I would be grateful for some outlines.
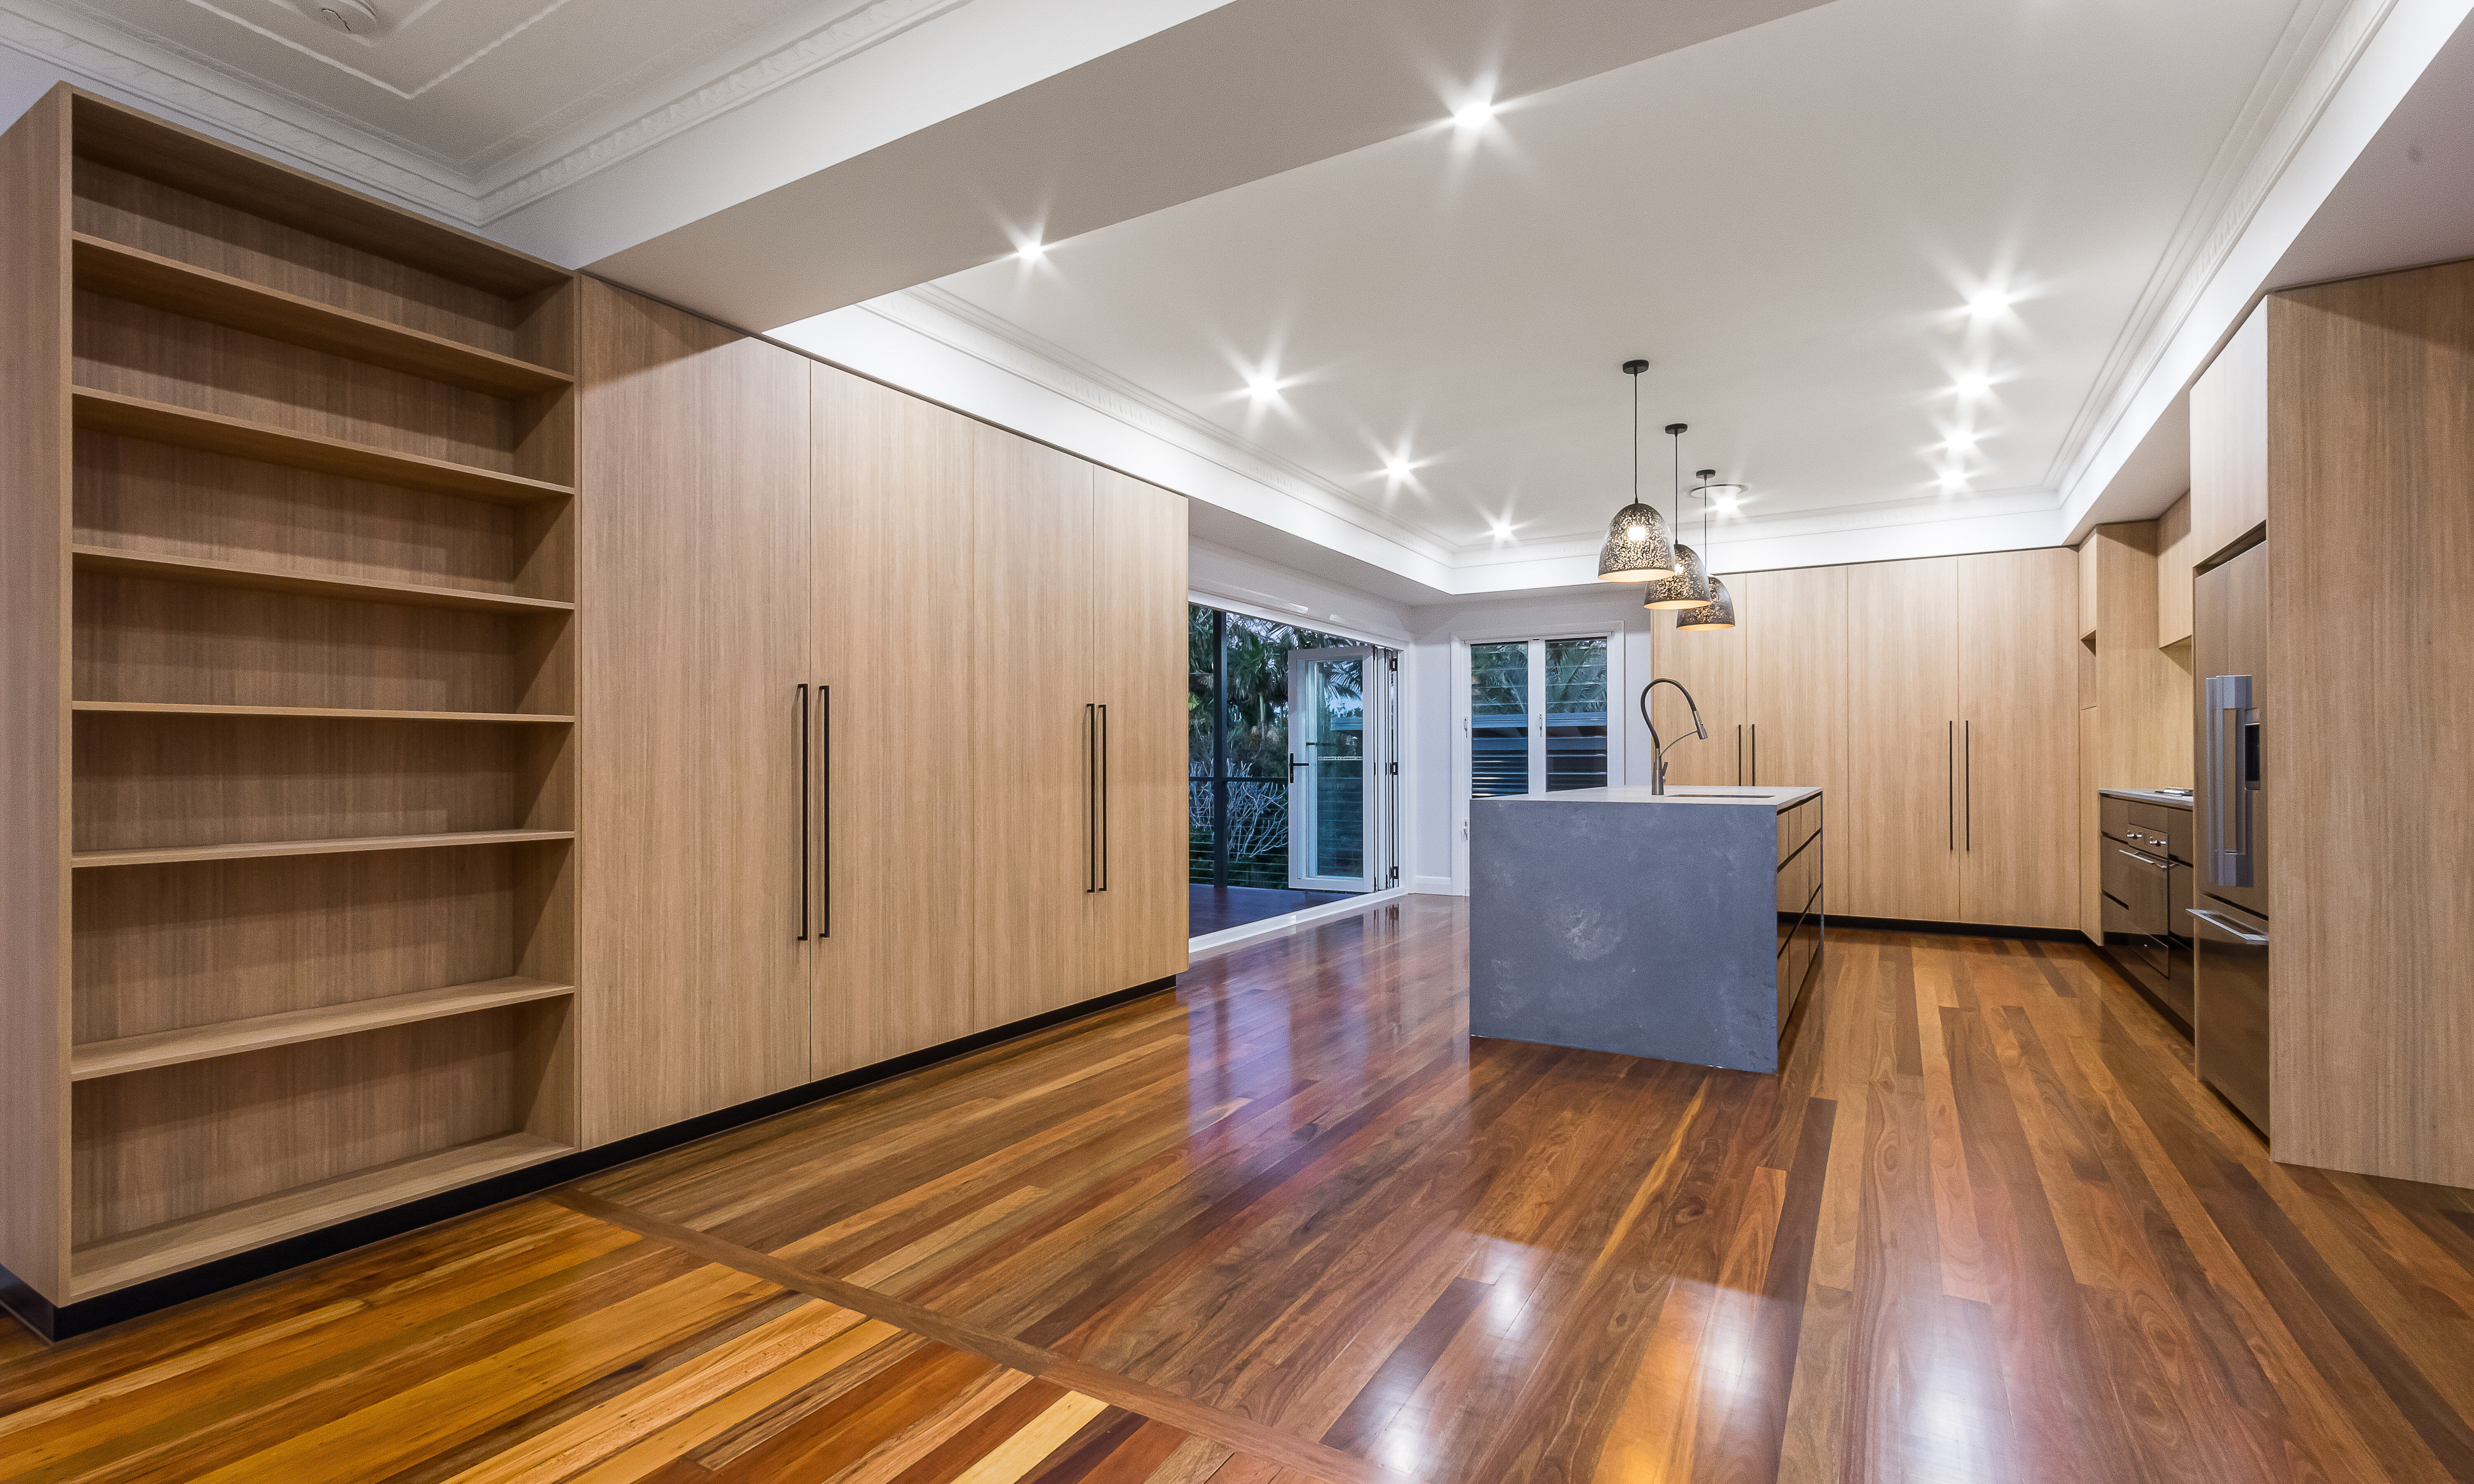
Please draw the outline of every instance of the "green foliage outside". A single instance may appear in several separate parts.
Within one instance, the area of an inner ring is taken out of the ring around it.
[[[1288,883],[1289,656],[1294,650],[1344,647],[1356,641],[1302,628],[1230,612],[1226,622],[1228,763],[1229,885],[1285,888]],[[1189,800],[1190,879],[1205,885],[1213,882],[1214,610],[1189,605]]]

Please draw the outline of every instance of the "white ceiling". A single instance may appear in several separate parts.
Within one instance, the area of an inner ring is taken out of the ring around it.
[[[1422,545],[1474,558],[1593,544],[1630,482],[1626,356],[1642,355],[1643,487],[1665,503],[1669,463],[1662,423],[1688,421],[1683,463],[1750,486],[1743,516],[1783,527],[2050,508],[2157,287],[2206,217],[2217,180],[2245,162],[2236,145],[2325,11],[2317,1],[1836,0],[1827,5],[1508,104],[1479,132],[1443,127],[1371,146],[1055,244],[1040,262],[1000,261],[940,280],[926,299],[1098,378],[1159,399],[1304,475]],[[1989,287],[2016,303],[1980,318],[1964,307]],[[1969,373],[1993,381],[1977,398],[1952,391]]]

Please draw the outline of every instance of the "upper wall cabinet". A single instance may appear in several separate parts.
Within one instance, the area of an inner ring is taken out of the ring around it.
[[[2268,518],[2268,306],[2264,301],[2248,318],[2192,388],[2190,395],[2191,453],[2190,540],[2193,566],[2206,564]]]
[[[2192,501],[2187,493],[2157,519],[2157,563],[2156,643],[2161,649],[2187,642],[2193,637],[2193,571],[2196,539],[2192,527]]]

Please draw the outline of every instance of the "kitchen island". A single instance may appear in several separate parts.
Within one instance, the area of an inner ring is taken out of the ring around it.
[[[1822,957],[1823,799],[1819,788],[1619,787],[1471,801],[1470,1034],[1764,1072],[1778,1069],[1781,1034]]]

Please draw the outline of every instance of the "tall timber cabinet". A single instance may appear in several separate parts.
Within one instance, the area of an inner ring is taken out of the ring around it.
[[[833,368],[64,86],[0,136],[0,1302],[56,1334],[165,1303],[647,1149],[1173,975],[1182,969],[1184,502],[1175,495]]]

